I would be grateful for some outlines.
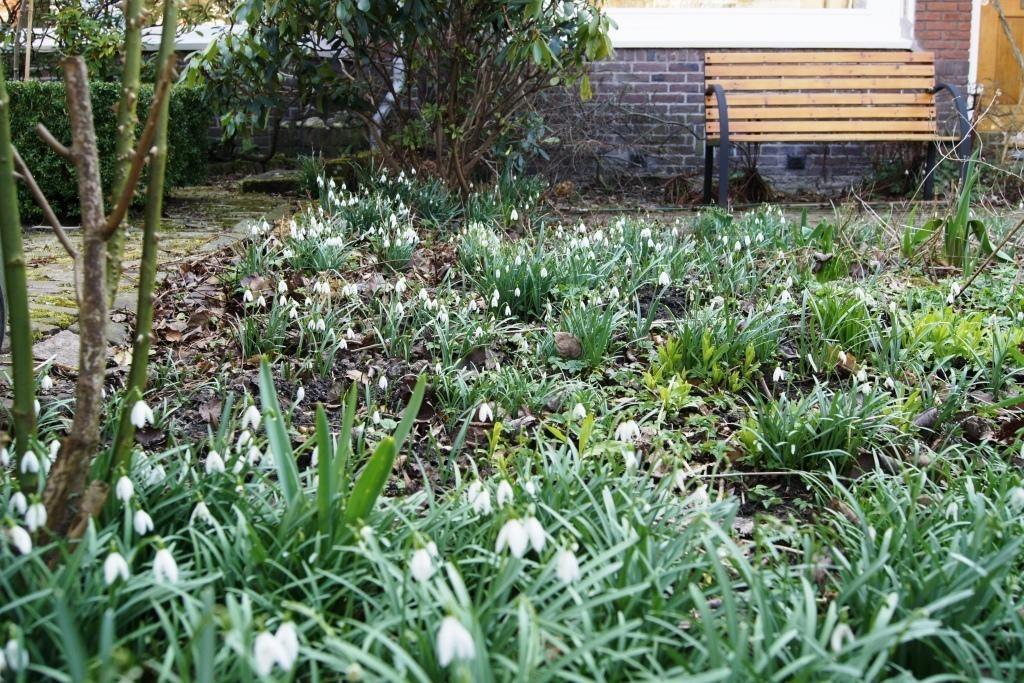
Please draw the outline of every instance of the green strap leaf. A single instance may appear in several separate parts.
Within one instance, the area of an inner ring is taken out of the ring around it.
[[[263,409],[265,427],[271,452],[277,472],[279,483],[290,507],[299,499],[301,490],[298,470],[285,423],[278,400],[269,363],[264,358],[261,362],[259,381],[261,401]]]

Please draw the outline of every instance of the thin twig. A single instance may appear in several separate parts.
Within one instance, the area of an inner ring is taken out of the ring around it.
[[[43,123],[36,124],[36,131],[40,138],[56,153],[63,158],[69,161],[73,161],[73,155],[71,150],[56,139]]]
[[[1007,243],[1024,225],[1024,217],[1010,230],[1009,230],[997,246],[995,246],[991,252],[982,263],[972,274],[956,294],[953,298],[954,301],[960,297],[970,286],[978,276],[998,255]]]
[[[156,134],[157,123],[164,99],[167,95],[174,72],[175,58],[173,54],[165,64],[153,98],[144,128],[137,145],[117,204],[107,219],[103,235],[105,241],[115,232],[127,213],[136,190],[142,170],[152,151],[150,147]]]
[[[12,150],[15,164],[18,169],[20,179],[25,183],[48,223],[53,230],[58,240],[71,258],[77,260],[79,255],[58,219],[44,194],[35,180],[30,170],[16,149],[12,145]]]

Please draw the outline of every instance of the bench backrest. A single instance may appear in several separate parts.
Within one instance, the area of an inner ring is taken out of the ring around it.
[[[937,139],[935,96],[930,92],[935,85],[934,55],[928,52],[890,51],[770,52],[710,52],[705,54],[705,79],[707,87],[718,84],[726,93],[730,140],[741,142],[913,141]],[[706,98],[707,138],[720,138],[720,116],[716,97],[712,94]]]

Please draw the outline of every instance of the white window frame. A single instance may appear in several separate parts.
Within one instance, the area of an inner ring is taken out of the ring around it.
[[[612,32],[613,46],[624,48],[821,48],[907,49],[913,47],[913,26],[914,0],[867,0],[867,7],[859,9],[782,9],[760,8],[699,9],[608,8],[608,13],[618,26]]]

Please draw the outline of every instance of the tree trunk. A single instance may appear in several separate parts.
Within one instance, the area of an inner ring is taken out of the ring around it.
[[[106,249],[104,235],[106,220],[104,213],[99,161],[86,66],[82,57],[69,57],[62,61],[72,135],[72,158],[77,174],[82,235],[82,276],[79,307],[80,345],[78,377],[76,387],[74,417],[71,427],[47,479],[44,502],[49,514],[48,527],[62,537],[75,521],[86,485],[90,463],[99,446],[99,432],[107,351],[106,330],[108,311],[106,288]]]

